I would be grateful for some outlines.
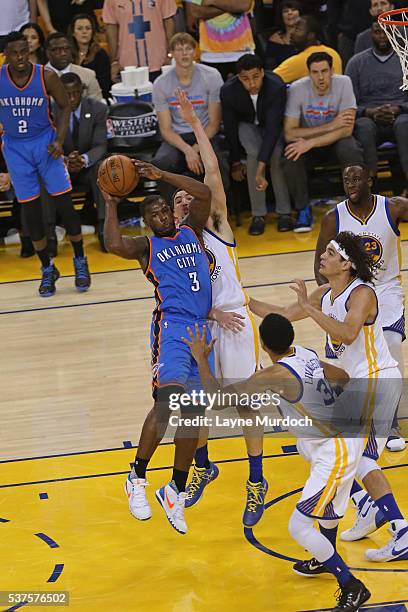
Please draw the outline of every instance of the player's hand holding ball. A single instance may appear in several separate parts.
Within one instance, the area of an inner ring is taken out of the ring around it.
[[[132,163],[140,175],[141,176],[153,180],[161,180],[163,172],[158,168],[151,164],[140,160],[132,160]]]
[[[97,183],[101,191],[117,198],[122,199],[134,190],[139,181],[140,172],[134,161],[123,155],[113,155],[103,161],[99,168]]]

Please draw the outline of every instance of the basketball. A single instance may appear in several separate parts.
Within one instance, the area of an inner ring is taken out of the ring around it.
[[[139,174],[137,169],[128,157],[121,155],[113,155],[103,161],[99,169],[98,176],[98,182],[101,189],[112,196],[123,197],[133,191],[139,182]]]

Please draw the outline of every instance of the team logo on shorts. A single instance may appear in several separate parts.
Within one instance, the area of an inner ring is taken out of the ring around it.
[[[329,336],[328,338],[329,340],[329,344],[332,349],[336,355],[337,356],[343,352],[345,347],[341,341],[333,338]]]
[[[379,240],[375,237],[371,235],[361,236],[365,247],[366,252],[370,254],[375,264],[379,264],[382,258],[383,253],[383,249],[381,244]]]

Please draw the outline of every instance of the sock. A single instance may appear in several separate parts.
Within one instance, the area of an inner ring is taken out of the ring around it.
[[[46,267],[50,265],[51,261],[49,256],[47,246],[46,248],[40,251],[36,251],[36,253],[40,260],[43,267]]]
[[[210,467],[209,459],[208,454],[208,446],[206,443],[205,445],[199,448],[197,448],[195,455],[195,466],[199,468],[204,468],[209,469]]]
[[[319,522],[319,526],[320,532],[330,541],[336,552],[336,543],[338,528],[338,524],[336,527],[328,529],[329,528],[323,527]]]
[[[400,511],[396,501],[392,493],[389,493],[376,500],[376,504],[383,514],[388,521],[389,522],[399,520],[403,520],[404,518]]]
[[[144,459],[139,458],[136,456],[133,469],[137,478],[140,478],[145,479],[146,477],[146,471],[149,461]]]
[[[340,586],[344,586],[349,580],[354,578],[347,566],[335,550],[334,555],[327,560],[323,563],[327,568],[335,577],[338,581]]]
[[[354,480],[352,486],[350,496],[353,498],[354,495],[359,492],[364,490],[362,488],[356,480]]]
[[[179,493],[184,492],[185,492],[186,485],[188,476],[188,470],[187,472],[179,470],[175,468],[174,467],[173,472],[172,479]]]
[[[261,454],[256,456],[248,455],[250,471],[249,478],[250,482],[255,483],[262,482],[263,478],[262,465],[263,456],[261,452]]]
[[[83,240],[82,240],[74,242],[74,241],[71,242],[75,257],[84,257]]]

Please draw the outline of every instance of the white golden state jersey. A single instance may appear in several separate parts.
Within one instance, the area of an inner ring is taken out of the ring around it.
[[[378,301],[377,304],[377,315],[373,323],[365,324],[352,344],[346,345],[328,335],[327,339],[330,349],[340,361],[339,365],[346,371],[351,378],[368,378],[377,377],[379,371],[397,366],[397,362],[392,358],[385,339],[380,318],[378,314]],[[332,301],[332,291],[328,290],[323,296],[321,304],[323,313],[340,322],[344,321],[348,313],[347,304],[352,292],[361,285],[368,287],[377,295],[372,286],[359,279],[355,279]]]
[[[336,396],[326,378],[318,356],[313,350],[294,345],[292,354],[284,357],[275,363],[285,367],[296,376],[301,384],[301,391],[296,402],[290,402],[282,397],[279,408],[285,418],[297,419],[307,416],[313,421],[312,427],[303,427],[289,426],[289,430],[294,436],[311,437],[330,437],[338,435],[339,431],[335,428],[334,423],[336,415],[335,400]]]
[[[352,212],[348,200],[339,203],[336,208],[338,232],[350,231],[363,239],[366,249],[372,256],[378,267],[376,271],[374,283],[379,294],[386,288],[390,290],[395,294],[399,294],[402,302],[403,294],[401,276],[401,261],[400,232],[394,225],[390,215],[388,204],[388,198],[380,195],[373,195],[374,201],[374,206],[370,215],[363,221]]]
[[[209,260],[212,289],[212,307],[228,311],[248,306],[249,300],[242,286],[237,253],[236,243],[227,243],[206,228],[203,229],[203,236],[206,252]]]

